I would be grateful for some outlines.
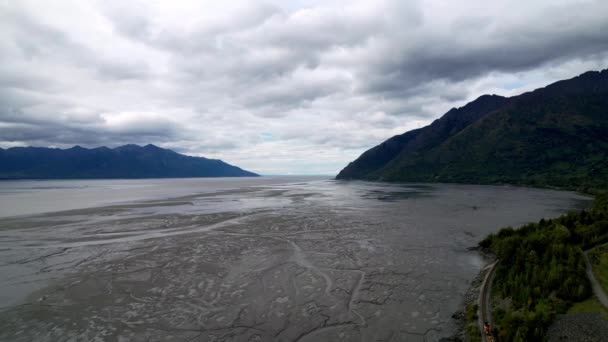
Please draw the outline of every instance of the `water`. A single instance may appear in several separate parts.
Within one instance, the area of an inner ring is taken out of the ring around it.
[[[34,181],[30,180],[12,181],[0,181],[0,217],[27,215],[121,203],[140,200],[167,198],[188,195],[195,193],[208,193],[221,190],[225,190],[248,186],[257,186],[285,182],[295,179],[294,177],[283,176],[279,177],[233,178],[220,178],[160,179],[146,179],[130,180],[126,179],[110,180],[50,180]],[[306,177],[310,179],[323,179],[328,177]]]
[[[508,225],[516,226],[590,204],[588,198],[573,193],[512,187],[457,185],[393,184],[336,181],[317,177],[266,177],[242,179],[200,179],[0,182],[0,308],[0,340],[113,340],[288,341],[381,340],[436,341],[454,331],[453,312],[461,308],[463,293],[484,263],[475,252],[466,250],[488,234]]]

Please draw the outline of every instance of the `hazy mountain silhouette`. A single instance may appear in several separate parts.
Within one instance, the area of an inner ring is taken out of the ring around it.
[[[113,149],[102,147],[89,149],[78,146],[67,149],[62,149],[35,147],[18,147],[6,149],[0,149],[0,178],[7,179],[72,179],[95,178],[171,178],[194,177],[235,177],[258,176],[257,174],[236,167],[219,160],[187,156],[152,145],[141,146],[135,145],[124,145]]]

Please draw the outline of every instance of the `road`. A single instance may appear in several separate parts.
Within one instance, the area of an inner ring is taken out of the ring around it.
[[[482,340],[493,341],[491,337],[487,339],[483,328],[484,322],[488,322],[491,328],[492,327],[491,304],[491,288],[496,266],[499,261],[495,261],[495,262],[487,266],[488,270],[485,276],[481,286],[478,302],[479,308],[480,313],[478,322],[480,330],[482,336]]]

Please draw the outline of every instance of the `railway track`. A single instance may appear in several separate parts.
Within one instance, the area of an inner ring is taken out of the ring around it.
[[[608,246],[608,244],[603,244],[594,247],[583,252],[584,259],[586,267],[586,273],[589,280],[592,286],[592,289],[594,294],[598,300],[604,307],[608,309],[608,294],[604,290],[598,281],[593,273],[592,266],[588,256],[589,253],[596,248]]]
[[[495,341],[491,332],[493,325],[491,313],[491,288],[496,266],[499,261],[496,261],[486,267],[489,268],[482,283],[478,300],[479,314],[479,318],[478,322],[482,339],[482,341],[491,342]],[[486,322],[488,326],[484,326]]]
[[[478,323],[481,335],[482,341],[489,342],[495,342],[494,336],[491,333],[493,326],[491,307],[491,291],[492,283],[498,261],[486,266],[488,269],[481,286],[478,301],[479,310]],[[608,308],[608,295],[603,290],[594,276],[592,271],[590,262],[587,254],[595,248],[602,246],[608,246],[608,244],[604,244],[590,249],[583,252],[585,260],[587,275],[592,285],[593,291],[601,304]]]

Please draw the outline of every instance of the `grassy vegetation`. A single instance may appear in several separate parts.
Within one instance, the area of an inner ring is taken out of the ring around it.
[[[604,319],[608,320],[608,310],[603,306],[601,304],[593,295],[590,298],[584,301],[573,304],[567,312],[568,314],[591,313],[599,313]]]
[[[570,213],[556,219],[546,220],[526,225],[519,229],[505,228],[480,242],[480,246],[491,250],[499,259],[493,284],[493,289],[499,297],[509,299],[510,306],[497,309],[493,313],[499,341],[543,341],[547,329],[557,313],[564,313],[575,303],[588,299],[591,294],[590,285],[586,277],[583,250],[608,241],[608,200],[604,194],[597,197],[593,208],[576,213]]]
[[[592,265],[594,275],[605,291],[608,292],[608,246],[603,246],[597,248],[590,253],[589,254],[589,258]]]
[[[481,342],[481,337],[478,322],[478,317],[477,313],[478,309],[478,304],[470,304],[465,307],[465,336],[467,337],[467,341],[474,342]]]

